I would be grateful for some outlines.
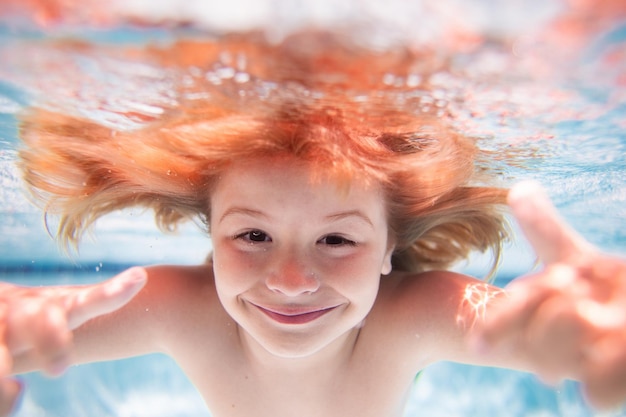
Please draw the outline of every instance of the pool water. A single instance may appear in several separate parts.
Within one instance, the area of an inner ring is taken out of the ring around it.
[[[404,39],[428,46],[438,45],[453,57],[449,68],[431,76],[433,103],[442,100],[460,128],[479,139],[480,147],[508,157],[489,161],[498,166],[504,186],[526,177],[539,180],[545,185],[561,212],[586,238],[606,251],[626,255],[626,20],[616,20],[590,32],[569,35],[577,42],[540,41],[532,35],[562,11],[564,1],[527,2],[474,0],[463,3],[449,0],[425,7],[428,2],[390,2],[385,10],[367,3],[373,29],[394,26],[393,37],[378,36],[374,41],[378,46]],[[19,25],[7,20],[0,23],[0,279],[30,285],[84,283],[104,280],[130,265],[160,263],[194,264],[203,261],[211,246],[209,238],[193,225],[187,225],[176,235],[164,235],[154,227],[150,214],[130,209],[99,220],[94,237],[85,241],[79,253],[63,254],[46,232],[41,214],[26,201],[14,163],[18,142],[15,116],[23,107],[55,95],[61,106],[80,107],[81,113],[113,123],[125,123],[102,110],[102,97],[107,96],[109,108],[126,105],[147,113],[155,110],[144,103],[168,103],[168,77],[154,68],[109,57],[70,55],[41,42],[57,36],[70,37],[113,45],[165,43],[180,36],[196,36],[208,27],[221,27],[210,13],[198,14],[195,28],[134,27],[129,25],[96,30],[70,26],[46,32],[31,24]],[[159,354],[145,357],[73,367],[59,379],[50,380],[37,373],[21,376],[28,387],[15,416],[24,417],[132,416],[137,417],[210,416],[200,396],[172,360]],[[586,406],[574,382],[566,382],[556,387],[545,386],[532,375],[518,372],[441,363],[425,370],[416,381],[407,405],[405,416],[622,416],[626,411],[599,413]],[[293,26],[302,25],[308,13],[331,25],[346,19],[356,2],[346,2],[341,8],[323,0],[318,6],[282,7],[281,12],[256,9],[260,20],[289,22]],[[521,238],[507,247],[496,283],[501,285],[533,268],[533,255]],[[443,41],[442,32],[458,23],[453,5],[467,12],[467,32],[461,41]],[[456,268],[477,275],[486,273],[486,261],[478,255]],[[199,3],[178,11],[189,19]],[[79,78],[80,89],[71,86],[68,73]],[[418,31],[410,17],[426,22]],[[268,1],[255,3],[269,6],[284,3]],[[395,83],[392,74],[382,82]],[[167,10],[168,0],[157,10]]]
[[[152,417],[211,417],[201,397],[171,359],[165,356],[155,355],[107,363],[91,364],[72,368],[60,380],[50,380],[38,374],[28,375],[22,378],[28,385],[26,395],[16,416],[41,417],[81,416]],[[623,416],[622,412],[595,413],[585,405],[575,384],[566,382],[555,389],[544,386],[527,374],[505,370],[480,368],[443,363],[426,370],[418,379],[406,407],[405,416],[449,417],[454,416],[533,416],[540,417],[563,416],[574,417],[597,416]]]

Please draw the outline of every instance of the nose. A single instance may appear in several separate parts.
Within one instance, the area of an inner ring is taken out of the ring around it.
[[[296,257],[290,256],[285,259],[278,261],[270,271],[266,279],[266,285],[271,290],[289,296],[296,296],[304,294],[311,294],[317,291],[320,286],[320,282],[317,276],[311,269],[307,268],[306,263],[299,261]]]

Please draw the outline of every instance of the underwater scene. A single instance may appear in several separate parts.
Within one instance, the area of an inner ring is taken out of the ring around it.
[[[543,0],[341,1],[231,1],[226,5],[216,1],[132,0],[105,2],[4,2],[0,10],[0,280],[26,285],[81,284],[102,281],[133,265],[203,263],[211,250],[211,241],[202,222],[189,221],[170,234],[156,226],[152,212],[138,208],[122,210],[100,218],[78,249],[64,250],[54,238],[58,220],[41,212],[26,194],[17,164],[20,115],[31,106],[54,109],[122,130],[138,128],[183,105],[192,106],[214,93],[235,101],[270,103],[275,95],[305,96],[307,100],[322,100],[312,89],[282,81],[276,74],[259,73],[254,60],[262,58],[262,51],[213,54],[207,46],[232,33],[261,34],[276,43],[288,38],[295,50],[322,47],[301,33],[313,30],[330,34],[360,48],[396,59],[398,50],[411,50],[411,61],[387,66],[354,68],[355,74],[372,73],[367,85],[416,112],[446,118],[462,133],[473,138],[483,153],[478,165],[493,174],[503,188],[527,179],[540,181],[565,219],[585,238],[604,251],[623,257],[626,253],[626,6],[623,1]],[[160,354],[122,360],[75,366],[55,380],[34,372],[19,377],[26,387],[15,417],[207,417],[211,415],[198,392],[172,359]],[[626,410],[598,412],[586,403],[575,382],[567,381],[553,387],[524,372],[442,363],[427,368],[416,378],[403,415],[436,417],[469,416],[626,416]],[[499,286],[538,268],[533,252],[511,219],[512,237],[505,247],[494,281]],[[454,268],[482,278],[490,273],[491,254],[476,254]],[[351,91],[353,103],[376,102],[378,96]]]

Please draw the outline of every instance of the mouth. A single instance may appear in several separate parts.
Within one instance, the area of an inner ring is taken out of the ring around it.
[[[304,324],[311,322],[323,316],[337,308],[338,306],[327,307],[313,310],[297,309],[289,309],[281,311],[272,310],[253,304],[256,307],[267,316],[271,319],[282,324],[289,324],[293,325]]]

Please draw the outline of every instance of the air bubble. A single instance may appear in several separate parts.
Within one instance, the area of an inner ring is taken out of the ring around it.
[[[250,80],[250,76],[248,73],[242,72],[237,72],[234,77],[234,81],[238,83],[245,83],[249,81]]]
[[[384,85],[390,86],[394,85],[395,81],[395,77],[393,74],[389,73],[388,73],[384,75],[382,81]]]
[[[421,84],[422,78],[417,74],[411,74],[407,77],[406,81],[406,85],[407,87],[412,88],[419,86]]]
[[[224,67],[226,68],[220,68],[215,71],[216,75],[222,79],[229,79],[233,78],[235,74],[235,70],[234,69],[229,67]]]
[[[240,53],[237,57],[236,66],[240,71],[244,71],[246,69],[247,63],[247,58],[245,54]]]

